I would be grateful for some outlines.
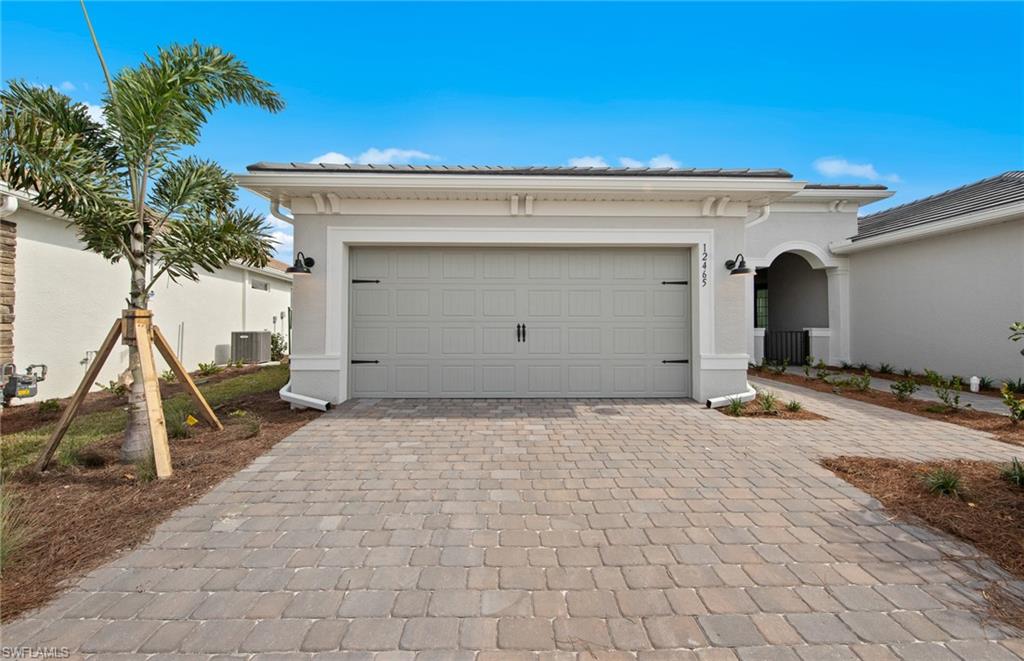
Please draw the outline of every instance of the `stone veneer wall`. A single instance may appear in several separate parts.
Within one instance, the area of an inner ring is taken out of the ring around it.
[[[15,263],[16,239],[17,224],[8,220],[0,220],[0,363],[13,362],[14,343]]]

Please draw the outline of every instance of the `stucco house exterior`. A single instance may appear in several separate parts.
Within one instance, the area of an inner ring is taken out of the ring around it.
[[[700,400],[747,391],[747,363],[765,353],[765,333],[758,329],[758,299],[776,301],[769,313],[779,332],[794,330],[809,340],[803,349],[832,363],[851,359],[851,258],[831,252],[829,245],[855,235],[860,207],[892,195],[884,186],[828,185],[800,181],[784,170],[746,170],[380,166],[257,162],[238,178],[242,186],[270,200],[272,212],[294,223],[295,249],[315,261],[308,275],[297,276],[293,294],[292,391],[335,403],[354,397],[688,397]],[[744,258],[747,269],[763,268],[761,276],[741,275]],[[768,286],[770,299],[757,292]]]
[[[830,253],[850,262],[851,357],[854,361],[887,362],[899,368],[932,369],[947,374],[986,376],[996,380],[1024,378],[1024,360],[1020,345],[1007,340],[1010,323],[1024,320],[1024,171],[1011,171],[861,218],[857,232],[847,239],[830,245]]]
[[[33,205],[30,196],[4,189],[0,201],[0,362],[14,362],[21,369],[32,363],[45,363],[50,371],[33,401],[73,394],[99,345],[123,307],[130,271],[125,263],[113,264],[85,249],[65,220]],[[200,362],[209,362],[226,355],[218,347],[230,344],[231,331],[266,330],[287,333],[292,279],[283,263],[277,261],[260,270],[237,265],[202,275],[199,281],[174,283],[164,277],[156,286],[151,303],[157,323],[188,369],[195,369]],[[118,344],[99,376],[101,384],[114,380],[127,368],[127,348]],[[167,369],[161,357],[157,355],[158,369]]]

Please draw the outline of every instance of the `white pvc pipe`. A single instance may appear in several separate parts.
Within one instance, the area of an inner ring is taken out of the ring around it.
[[[291,404],[305,408],[314,408],[323,411],[328,411],[331,407],[331,403],[327,401],[291,392],[291,384],[290,380],[279,391],[279,395],[281,399]]]
[[[14,195],[4,195],[2,205],[0,205],[0,218],[7,217],[13,214],[19,208],[19,201]]]
[[[706,401],[707,408],[719,408],[727,405],[734,400],[738,400],[745,403],[755,399],[757,392],[748,382],[747,387],[747,391],[740,393],[711,398]]]

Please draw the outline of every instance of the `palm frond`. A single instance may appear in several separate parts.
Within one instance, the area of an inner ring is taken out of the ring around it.
[[[149,198],[149,206],[167,218],[189,212],[206,215],[215,215],[226,211],[238,200],[235,191],[236,185],[229,172],[214,162],[193,157],[189,157],[168,165],[160,175],[154,185]]]

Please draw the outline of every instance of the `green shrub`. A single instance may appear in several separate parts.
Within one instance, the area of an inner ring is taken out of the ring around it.
[[[757,400],[762,410],[767,413],[774,413],[777,408],[777,395],[773,392],[769,390],[758,392]]]
[[[136,477],[139,483],[144,483],[151,482],[157,478],[155,463],[153,458],[151,457],[139,461],[134,464]]]
[[[202,362],[198,364],[198,373],[202,376],[212,376],[222,371],[222,368],[213,362],[203,363]]]
[[[843,360],[840,364],[841,369],[846,370],[852,369],[853,367],[852,363],[848,361]]]
[[[1016,424],[1024,420],[1024,400],[1020,400],[1010,389],[1006,384],[1001,390],[1002,400],[1004,404],[1008,409],[1009,416],[1012,423]]]
[[[878,371],[883,374],[893,374],[895,370],[891,364],[883,362],[879,366]]]
[[[177,381],[177,375],[172,369],[168,369],[161,372],[160,379],[168,383],[173,383]]]
[[[40,402],[38,406],[38,412],[40,415],[45,417],[54,415],[62,409],[59,399],[52,398],[54,399],[48,399]]]
[[[762,363],[762,369],[771,373],[779,375],[785,373],[788,367],[788,360],[784,360],[776,362],[765,359]]]
[[[902,375],[907,378],[912,378],[914,375],[913,370],[909,368],[906,368],[902,370]]]
[[[738,417],[743,415],[744,411],[744,403],[739,397],[730,399],[729,403],[727,406],[727,414]]]
[[[799,401],[795,400],[790,400],[786,405],[787,410],[794,413],[798,412],[802,410],[802,405]]]
[[[959,474],[954,470],[948,469],[944,467],[939,467],[926,474],[923,478],[926,487],[931,493],[946,496],[955,496],[959,497],[961,494],[961,479]]]
[[[260,434],[262,427],[262,418],[255,414],[249,413],[244,417],[242,418],[242,422],[244,433],[244,438],[253,438]]]
[[[946,378],[931,370],[926,370],[925,372],[929,382],[948,411],[953,412],[960,411],[963,407],[960,402],[963,383],[961,378],[957,376]]]
[[[993,378],[982,376],[979,379],[979,389],[984,390],[994,389],[995,386]]]
[[[920,387],[914,379],[904,378],[890,385],[890,388],[898,401],[908,401],[914,393],[918,391]]]
[[[814,356],[807,356],[805,362],[802,369],[805,376],[809,378],[811,377],[811,373],[815,366],[816,362]]]
[[[860,376],[851,376],[846,380],[849,386],[860,392],[867,392],[871,386],[871,375],[866,371]]]
[[[115,380],[110,380],[106,386],[98,382],[95,385],[99,386],[104,391],[118,397],[126,397],[129,391],[128,387],[122,382]]]
[[[280,361],[284,356],[288,349],[288,348],[285,336],[281,333],[273,333],[271,336],[271,360],[276,361]]]
[[[1004,469],[1001,474],[1006,480],[1019,487],[1024,487],[1024,464],[1016,457],[1012,459],[1011,464]]]
[[[862,362],[857,364],[857,370],[861,372],[865,372],[870,370],[871,369],[871,365],[870,364],[865,362]]]
[[[165,407],[165,421],[168,437],[172,439],[180,439],[192,437],[192,426],[188,424],[188,418],[191,414],[190,410],[187,406],[169,406]]]
[[[1024,377],[1014,380],[1009,380],[1004,383],[1012,392],[1019,394],[1024,394]]]

